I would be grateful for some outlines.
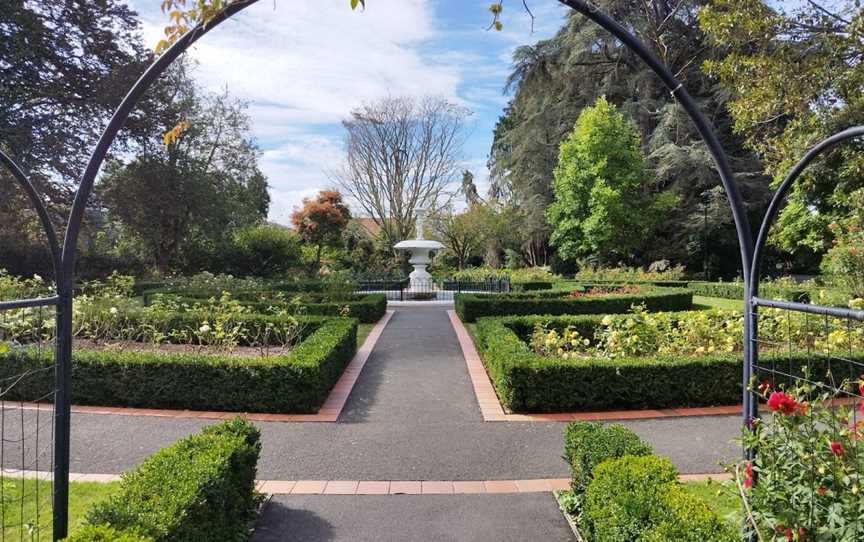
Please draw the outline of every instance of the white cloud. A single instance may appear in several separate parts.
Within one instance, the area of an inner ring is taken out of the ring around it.
[[[491,126],[506,101],[500,91],[509,69],[509,56],[517,45],[546,37],[560,25],[562,9],[555,0],[533,0],[530,4],[538,18],[534,35],[529,32],[530,19],[516,3],[505,11],[504,32],[487,32],[476,20],[486,21],[486,4],[479,2],[464,7],[463,0],[374,0],[365,11],[351,11],[345,0],[275,0],[263,0],[218,26],[188,52],[199,63],[194,75],[202,86],[216,92],[226,87],[234,95],[249,102],[254,134],[265,151],[260,164],[272,187],[271,220],[287,224],[293,207],[329,184],[324,171],[341,162],[342,154],[338,123],[358,104],[387,95],[441,95],[480,112],[470,148],[487,149]],[[143,36],[149,46],[161,39],[167,17],[158,11],[158,0],[129,0],[143,16]],[[476,19],[467,24],[445,24],[436,16],[457,11]],[[486,180],[485,157],[467,156],[477,178]]]

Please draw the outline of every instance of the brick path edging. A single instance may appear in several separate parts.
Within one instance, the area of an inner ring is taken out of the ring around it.
[[[113,407],[73,405],[71,409],[72,413],[91,414],[141,416],[176,418],[190,418],[220,420],[230,419],[237,416],[241,416],[252,421],[271,422],[336,422],[373,349],[394,312],[393,310],[388,310],[372,329],[347,366],[317,413],[313,414],[285,414],[238,412],[180,410],[126,407]],[[51,411],[54,406],[48,403],[35,403],[3,401],[0,404],[12,409]]]
[[[484,421],[529,422],[600,421],[663,418],[732,415],[741,415],[742,409],[741,405],[708,407],[591,412],[582,412],[539,414],[517,414],[506,412],[501,404],[493,385],[471,337],[455,311],[448,309],[448,315],[458,339],[474,390]]]
[[[281,495],[430,495],[526,493],[551,492],[569,489],[570,478],[549,478],[547,479],[513,480],[376,480],[296,480],[292,481],[272,480],[256,480],[256,489],[263,493]],[[75,482],[108,483],[119,481],[122,476],[114,474],[96,474],[70,473],[70,481]],[[27,470],[3,469],[2,474],[7,478],[52,480],[51,472]],[[681,482],[713,480],[720,481],[732,479],[730,474],[687,474],[678,476]]]

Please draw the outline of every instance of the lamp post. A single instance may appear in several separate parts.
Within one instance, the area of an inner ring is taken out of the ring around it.
[[[702,242],[703,248],[703,270],[704,280],[710,281],[709,262],[708,229],[708,214],[709,206],[713,197],[712,190],[708,189],[701,193],[703,213],[703,238]]]

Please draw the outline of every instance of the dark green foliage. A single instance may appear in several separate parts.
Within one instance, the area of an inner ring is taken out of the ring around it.
[[[263,223],[251,225],[243,228],[234,233],[231,240],[230,249],[226,251],[229,261],[224,262],[225,267],[242,276],[250,276],[271,277],[300,266],[301,252],[297,235],[287,228],[279,225]]]
[[[529,282],[520,282],[512,283],[512,287],[514,291],[528,291],[545,290],[549,290],[553,288],[553,282],[537,281],[531,281]]]
[[[298,346],[285,355],[255,358],[187,353],[167,354],[100,351],[76,349],[73,354],[73,402],[77,404],[203,410],[291,413],[311,413],[316,412],[356,351],[357,320],[353,319],[325,319]],[[15,348],[0,356],[0,379],[30,371],[38,373],[11,390],[6,398],[11,400],[24,399],[46,395],[53,387],[53,374],[43,370],[53,364],[51,353],[24,348]],[[267,317],[256,316],[257,321],[265,321]]]
[[[65,539],[68,542],[155,542],[152,538],[142,536],[136,530],[119,530],[107,525],[86,525],[76,530],[69,538]]]
[[[651,517],[663,504],[663,496],[677,478],[677,471],[668,459],[652,455],[638,457],[626,456],[601,463],[593,470],[593,478],[586,490],[584,508],[580,523],[584,535],[593,542],[634,542],[640,540],[641,533],[651,526]]]
[[[571,488],[576,494],[583,494],[590,482],[594,468],[604,461],[621,457],[625,455],[636,456],[645,456],[653,453],[652,448],[638,437],[634,432],[619,424],[606,425],[596,422],[573,422],[568,425],[565,431],[564,458],[571,467]]]
[[[303,299],[295,305],[299,311],[311,316],[344,316],[356,318],[364,323],[375,323],[385,314],[387,305],[386,294],[381,294],[352,295],[348,300],[337,302],[324,301],[319,295],[308,300]],[[242,305],[250,308],[259,313],[288,306],[289,302],[277,300],[269,301],[258,301],[260,293],[239,293],[235,298],[241,300]],[[202,303],[211,297],[208,292],[197,292],[193,291],[191,296],[178,297],[180,301],[193,305],[197,303]],[[144,298],[147,303],[153,302],[153,295],[149,291]],[[287,297],[290,301],[290,293]]]
[[[519,412],[556,412],[713,406],[739,404],[742,396],[741,370],[742,364],[739,355],[689,356],[653,356],[614,359],[594,358],[569,360],[541,356],[532,352],[524,340],[538,322],[560,330],[572,324],[583,336],[591,337],[600,320],[599,316],[573,316],[565,317],[528,316],[503,318],[482,318],[477,323],[475,337],[478,350],[500,399],[507,408]],[[761,356],[763,364],[770,364],[790,374],[803,376],[807,369],[812,379],[826,379],[828,371],[833,368],[834,374],[855,374],[857,363],[862,362],[862,355],[855,355],[849,363],[804,353],[791,356],[781,353],[771,353]]]
[[[256,427],[241,417],[220,424],[207,427],[199,434],[188,437],[156,453],[134,470],[124,475],[119,492],[107,500],[94,506],[87,515],[87,523],[94,525],[109,525],[118,529],[136,529],[155,542],[240,542],[248,539],[248,524],[253,519],[258,500],[255,490],[256,467],[260,451],[260,433]]]
[[[689,282],[688,287],[694,294],[709,297],[713,297],[742,300],[744,299],[744,288],[743,283],[703,282]],[[807,289],[801,288],[791,288],[767,284],[760,286],[760,297],[771,299],[779,299],[793,301],[808,302],[810,298],[810,293]]]
[[[628,313],[634,304],[643,304],[651,311],[672,311],[687,310],[692,307],[692,292],[680,289],[662,289],[658,288],[635,294],[615,294],[573,298],[566,298],[567,292],[539,292],[531,294],[459,294],[455,295],[455,310],[463,321],[472,322],[481,317],[489,316],[547,314],[552,315],[577,314],[613,314]]]
[[[741,536],[738,531],[720,519],[701,498],[683,492],[678,485],[671,485],[661,496],[661,505],[652,510],[650,516],[652,527],[641,534],[640,542],[740,542]]]

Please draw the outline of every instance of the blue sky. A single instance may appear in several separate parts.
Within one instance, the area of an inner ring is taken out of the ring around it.
[[[249,102],[255,137],[263,150],[262,167],[271,185],[271,220],[288,224],[291,210],[305,198],[330,185],[325,172],[337,166],[342,158],[342,118],[362,102],[389,95],[441,95],[468,107],[473,113],[470,120],[470,136],[464,148],[464,166],[472,170],[482,185],[488,176],[485,164],[495,123],[508,99],[501,92],[509,71],[512,52],[518,46],[551,36],[560,26],[567,11],[554,0],[534,0],[530,4],[537,18],[532,35],[529,20],[518,1],[505,2],[503,32],[487,31],[490,0],[369,0],[366,11],[351,12],[347,0],[275,0],[262,0],[203,38],[190,53],[200,63],[194,75],[201,85],[216,92],[225,86],[236,96]],[[142,17],[145,39],[150,46],[157,42],[167,19],[159,10],[159,0],[128,0]]]

